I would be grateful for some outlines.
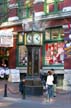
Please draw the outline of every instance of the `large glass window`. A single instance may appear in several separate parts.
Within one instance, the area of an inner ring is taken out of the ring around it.
[[[18,45],[17,48],[18,53],[16,54],[18,54],[17,57],[17,64],[21,66],[26,66],[27,64],[27,48],[24,44],[24,34],[25,33],[21,32],[18,34],[18,38],[17,41],[18,39],[17,44]]]
[[[9,52],[9,48],[1,47],[0,48],[0,66],[1,68],[4,64],[5,63],[8,68],[8,60]]]
[[[65,63],[64,62],[64,43],[62,42],[57,42],[53,43],[49,43],[45,45],[45,65],[47,65],[54,64],[52,65],[58,64],[56,65],[61,64]]]
[[[52,29],[51,32],[51,39],[55,39],[53,40],[57,39],[55,40],[64,39],[64,34],[62,29]]]
[[[62,28],[53,28],[55,29],[50,29],[45,31],[45,40],[51,40],[49,41],[54,40],[60,40],[64,39],[64,33]]]
[[[46,40],[45,49],[45,63],[43,64],[47,65],[51,65],[49,64],[56,65],[64,64],[64,36],[63,29],[61,28],[57,28],[59,29],[56,28],[54,29],[50,29],[46,30],[45,35],[45,42]]]

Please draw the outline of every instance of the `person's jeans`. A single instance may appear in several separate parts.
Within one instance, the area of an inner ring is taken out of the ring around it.
[[[53,97],[53,85],[48,85],[48,95],[49,99]]]

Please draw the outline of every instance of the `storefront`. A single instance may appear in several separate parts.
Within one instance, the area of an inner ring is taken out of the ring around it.
[[[67,89],[69,90],[70,88],[71,87],[67,87],[67,85],[68,83],[68,86],[71,85],[71,81],[69,76],[71,76],[70,71],[71,67],[70,63],[71,65],[70,61],[71,61],[70,57],[71,53],[70,51],[71,45],[70,46],[71,34],[71,24],[69,24],[70,20],[68,17],[68,19],[66,18],[61,18],[57,19],[50,19],[48,22],[46,19],[47,26],[45,30],[45,34],[43,44],[43,65],[42,69],[44,73],[47,73],[47,71],[53,68],[58,77],[58,82],[57,86],[62,88]]]
[[[58,82],[57,86],[63,86],[64,72],[64,32],[62,27],[61,26],[59,27],[52,27],[45,30],[44,46],[44,50],[43,55],[44,55],[43,64],[43,69],[44,73],[47,73],[49,71],[47,70],[54,69],[56,74],[57,74],[58,78]]]
[[[12,69],[16,69],[16,48],[17,42],[16,44],[17,40],[17,33],[19,29],[20,31],[21,26],[11,26],[9,27],[5,26],[7,27],[3,26],[5,27],[0,28],[0,73],[1,71],[0,75],[2,73],[1,70],[2,68],[6,67],[6,69],[10,69],[8,70]],[[9,74],[10,71],[7,73]]]
[[[9,50],[12,46],[13,48],[13,28],[10,29],[0,30],[0,67],[4,66],[5,63],[6,67],[9,67],[8,60],[9,62]]]

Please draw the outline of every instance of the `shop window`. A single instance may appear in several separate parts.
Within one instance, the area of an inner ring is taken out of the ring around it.
[[[45,40],[51,40],[49,41],[53,40],[51,41],[55,40],[58,41],[59,40],[63,40],[64,38],[64,33],[62,28],[56,28],[54,29],[50,29],[45,31]]]
[[[18,50],[19,53],[18,60],[19,65],[22,65],[27,66],[27,50],[26,46],[22,45],[21,44],[18,48],[19,52]]]
[[[18,43],[23,43],[24,39],[23,33],[19,33],[18,38]]]
[[[64,62],[64,43],[62,42],[58,42],[60,43],[56,42],[54,43],[49,43],[45,45],[45,65],[50,65],[51,64],[55,65],[56,64],[57,65],[65,63]]]
[[[45,40],[50,40],[50,31],[48,29],[45,33]]]
[[[5,66],[2,64],[6,64],[6,67],[8,67],[8,60],[9,52],[9,48],[1,47],[0,48],[0,67],[1,67]]]
[[[3,56],[9,56],[9,49],[4,47],[0,47],[0,57]]]
[[[24,44],[24,33],[23,32],[19,32],[18,34],[17,45],[17,65],[22,66],[26,66],[27,64],[27,48]]]
[[[44,59],[45,63],[43,64],[48,65],[52,65],[50,64],[55,65],[59,65],[64,64],[64,36],[63,29],[59,28],[58,29],[56,28],[54,29],[49,29],[45,31],[45,43],[46,41],[45,48],[45,61]]]
[[[51,39],[53,40],[54,39],[59,40],[60,39],[64,39],[64,34],[62,29],[52,29],[51,32],[51,37],[52,35]]]

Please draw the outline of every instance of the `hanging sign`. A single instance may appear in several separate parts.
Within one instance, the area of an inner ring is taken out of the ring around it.
[[[13,36],[8,37],[10,36],[2,36],[4,37],[0,37],[0,47],[13,47]]]
[[[0,30],[0,47],[13,47],[13,27],[12,29],[2,30]]]

